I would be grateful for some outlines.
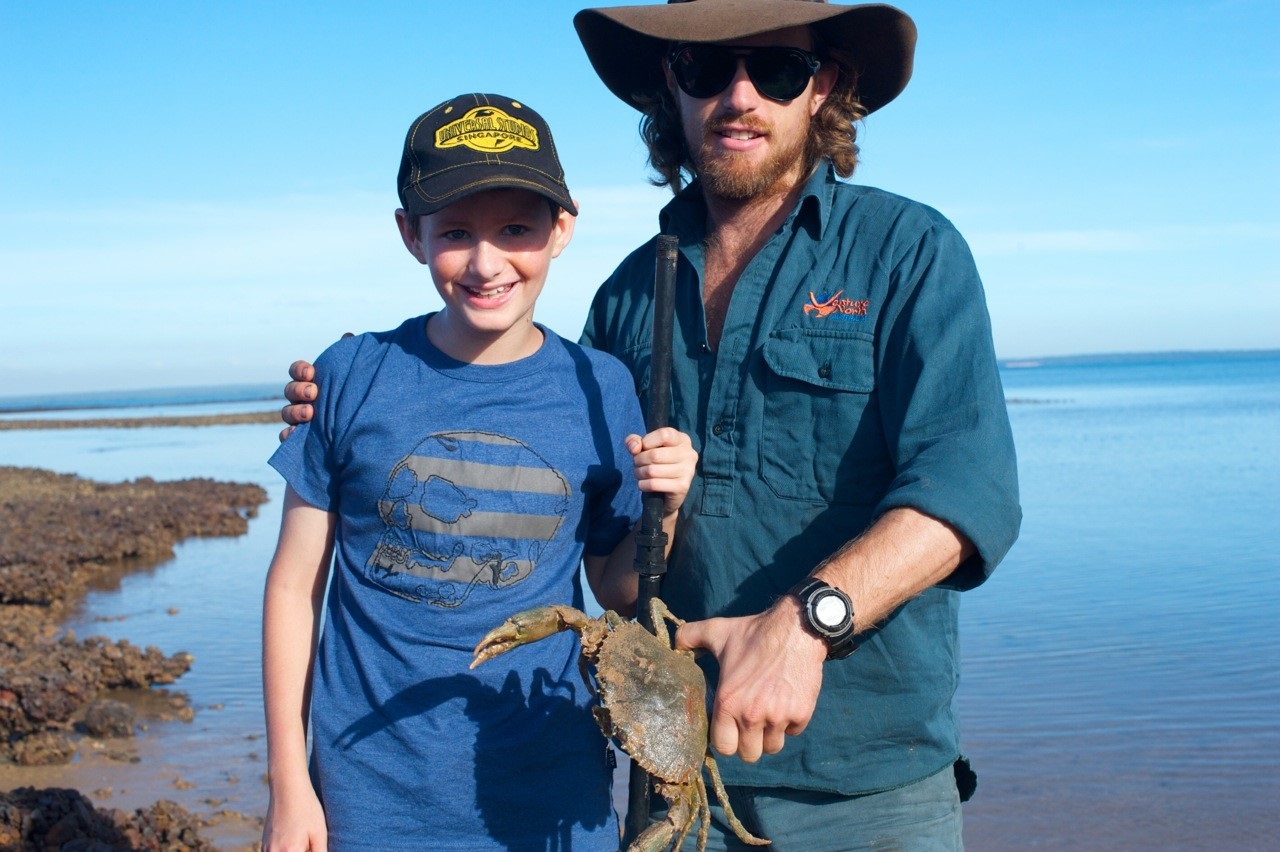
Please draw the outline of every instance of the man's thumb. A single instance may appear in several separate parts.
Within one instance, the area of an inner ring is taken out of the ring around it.
[[[679,626],[675,634],[675,646],[677,650],[689,650],[710,649],[706,642],[706,632],[704,628],[705,622],[687,622]]]

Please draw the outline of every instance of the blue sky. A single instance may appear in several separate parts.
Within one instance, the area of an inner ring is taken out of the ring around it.
[[[394,229],[394,177],[405,128],[424,109],[463,91],[492,91],[523,99],[549,118],[581,213],[574,243],[554,266],[537,318],[575,338],[593,290],[625,253],[651,235],[665,193],[648,187],[635,114],[607,91],[591,71],[570,22],[581,3],[552,0],[469,2],[111,2],[0,0],[0,395],[282,380],[291,359],[314,356],[343,332],[386,328],[438,304],[426,272],[405,252]],[[1106,352],[1280,347],[1280,50],[1280,3],[1270,0],[1044,3],[903,1],[920,29],[915,76],[902,97],[868,119],[860,133],[864,161],[854,180],[922,200],[952,219],[969,240],[983,275],[1001,358]]]

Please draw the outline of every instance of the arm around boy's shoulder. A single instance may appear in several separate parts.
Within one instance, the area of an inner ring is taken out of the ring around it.
[[[371,344],[379,335],[345,335],[325,349],[314,363],[314,381],[319,390],[317,398],[312,402],[312,419],[297,425],[270,457],[269,463],[307,504],[327,511],[337,505],[337,481],[331,474],[333,450],[340,438],[339,432],[350,420],[342,410],[343,400],[353,398],[346,391],[350,378],[363,372],[360,363],[362,354],[371,351]]]
[[[424,337],[426,315],[408,319],[395,328],[383,331],[346,334],[328,346],[316,359],[313,366],[315,371],[314,383],[318,389],[318,395],[314,402],[314,419],[320,419],[327,413],[331,418],[337,416],[338,407],[346,396],[344,392],[349,385],[372,381],[389,354],[395,351],[417,351],[416,340]]]

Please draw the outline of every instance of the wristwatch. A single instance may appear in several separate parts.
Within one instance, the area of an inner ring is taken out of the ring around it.
[[[801,604],[805,626],[826,643],[828,648],[827,660],[845,659],[859,647],[854,641],[853,610],[849,597],[842,591],[818,579],[810,577],[805,579],[791,589],[789,593],[797,597]]]

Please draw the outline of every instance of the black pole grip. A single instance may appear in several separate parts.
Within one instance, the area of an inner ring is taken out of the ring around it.
[[[675,286],[678,255],[678,239],[669,235],[658,235],[656,249],[654,311],[651,337],[650,386],[646,420],[647,431],[652,431],[667,426],[669,421],[673,346]],[[650,602],[660,595],[662,578],[666,571],[665,556],[667,537],[662,528],[664,495],[647,493],[642,498],[643,509],[640,528],[636,535],[635,570],[640,574],[636,618],[645,628],[656,635],[658,626],[652,623]],[[648,826],[650,807],[650,779],[644,769],[633,760],[630,766],[627,814],[624,827],[623,846],[629,845]]]
[[[657,237],[653,321],[651,337],[650,390],[647,408],[646,429],[652,431],[667,426],[669,421],[673,348],[675,285],[678,256],[678,240],[669,234]],[[662,528],[664,499],[662,494],[646,493],[642,499],[643,512],[636,538],[635,569],[642,579],[637,605],[637,619],[651,632],[657,632],[650,619],[649,602],[658,592],[657,586],[643,581],[648,577],[660,577],[666,573],[665,552],[668,538]]]

